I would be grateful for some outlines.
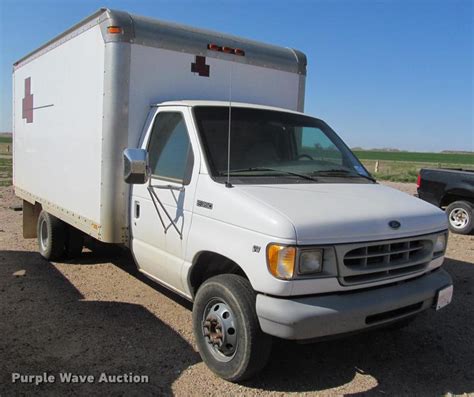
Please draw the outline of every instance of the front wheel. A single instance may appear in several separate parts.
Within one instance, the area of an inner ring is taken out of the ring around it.
[[[262,369],[267,363],[271,349],[271,337],[261,331],[255,309],[256,296],[248,280],[240,276],[232,274],[225,274],[210,278],[199,289],[196,296],[193,309],[193,328],[196,341],[202,359],[211,370],[219,376],[227,380],[235,382],[250,378]]]
[[[452,232],[462,234],[468,234],[472,231],[474,226],[473,215],[473,209],[470,203],[463,201],[457,201],[452,203],[446,208],[446,212],[448,216],[449,227]]]

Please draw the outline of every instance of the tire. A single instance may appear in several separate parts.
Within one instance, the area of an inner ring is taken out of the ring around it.
[[[43,210],[38,217],[37,228],[38,245],[40,254],[47,260],[57,260],[63,257],[65,252],[66,224],[59,219],[55,217]]]
[[[472,231],[474,226],[473,215],[473,209],[470,203],[465,201],[457,201],[452,203],[446,208],[446,212],[448,217],[448,222],[449,228],[452,232],[460,234],[468,234]]]
[[[65,255],[70,259],[78,257],[82,252],[84,244],[84,236],[82,232],[74,227],[70,225],[66,225],[67,230],[65,244]]]
[[[256,295],[248,280],[235,274],[225,274],[213,277],[206,281],[198,290],[193,307],[193,329],[196,342],[202,359],[211,370],[220,377],[229,381],[236,382],[250,378],[263,369],[268,361],[271,350],[272,338],[261,331],[256,312]],[[218,343],[220,339],[221,345],[213,345],[211,341]]]

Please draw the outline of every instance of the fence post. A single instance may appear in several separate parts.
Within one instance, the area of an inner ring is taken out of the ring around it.
[[[379,160],[376,160],[375,165],[375,173],[378,173],[379,167]]]

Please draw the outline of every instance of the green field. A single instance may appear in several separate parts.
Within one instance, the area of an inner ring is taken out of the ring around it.
[[[436,153],[414,152],[399,152],[377,151],[357,151],[353,151],[360,160],[376,160],[391,161],[414,162],[430,163],[453,164],[461,164],[474,166],[474,154],[467,154],[462,153],[458,154],[446,153]]]
[[[376,179],[403,182],[416,182],[417,176],[421,168],[453,168],[474,169],[474,154],[464,153],[436,153],[414,152],[402,152],[372,151],[355,150],[353,151],[364,165],[372,174]]]
[[[12,141],[11,137],[1,136],[0,137],[0,143],[2,143],[11,144],[12,142]]]

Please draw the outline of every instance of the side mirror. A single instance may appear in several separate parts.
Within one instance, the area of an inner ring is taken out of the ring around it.
[[[149,174],[148,157],[146,150],[142,149],[126,148],[123,153],[124,163],[124,181],[129,184],[143,184],[147,182],[149,178]]]

